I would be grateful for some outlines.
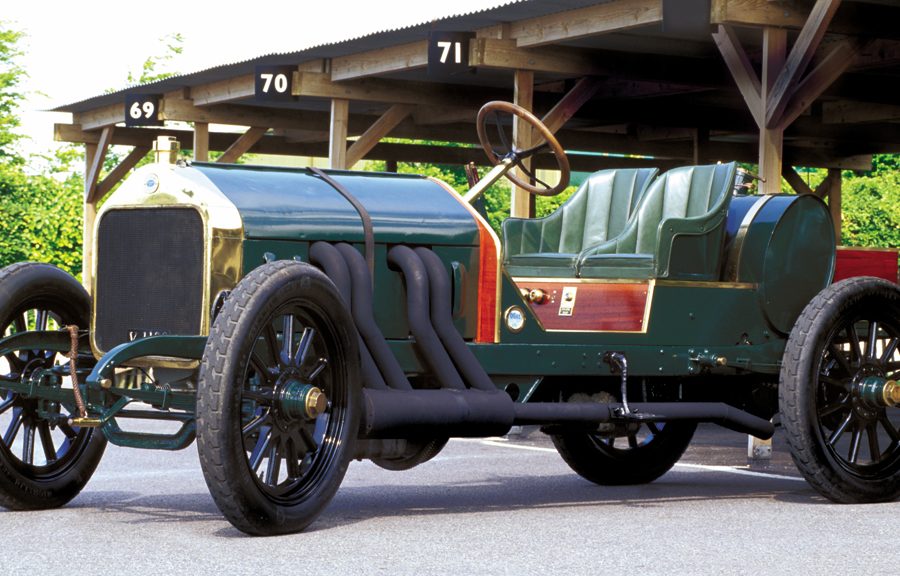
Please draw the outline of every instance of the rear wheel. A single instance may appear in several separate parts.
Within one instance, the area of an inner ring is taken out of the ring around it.
[[[779,390],[779,400],[783,425],[795,464],[810,484],[825,497],[835,502],[850,503],[889,501],[900,497],[900,388],[896,382],[900,377],[900,288],[889,282],[873,278],[852,278],[835,284],[824,290],[807,305],[790,334],[784,357]]]
[[[589,481],[602,485],[632,485],[652,482],[670,470],[681,457],[691,441],[696,428],[696,422],[676,421],[664,423],[636,422],[624,424],[602,424],[595,430],[573,429],[550,435],[557,450],[566,463],[577,473]],[[569,401],[590,401],[615,402],[614,397],[610,394],[603,392],[590,396],[582,394],[573,396]]]
[[[318,269],[299,263],[282,261],[264,265],[245,277],[230,295],[212,327],[200,370],[197,406],[198,428],[197,442],[202,469],[213,498],[227,519],[240,530],[256,536],[301,531],[317,517],[334,495],[353,456],[359,425],[360,396],[357,337],[349,316],[333,284]]]
[[[69,361],[55,351],[36,349],[12,351],[0,358],[0,488],[0,506],[20,510],[48,509],[64,505],[79,493],[93,474],[104,452],[106,441],[100,431],[69,425],[69,419],[77,415],[74,403],[63,403],[31,398],[4,387],[4,382],[30,382],[72,388],[69,379],[50,374],[49,369]],[[89,324],[90,300],[84,289],[72,276],[53,266],[35,263],[19,263],[0,270],[0,292],[5,298],[0,304],[0,336],[5,337],[28,330],[61,330],[72,323],[86,329]]]

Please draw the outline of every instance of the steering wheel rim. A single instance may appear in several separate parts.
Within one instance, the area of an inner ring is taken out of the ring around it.
[[[539,186],[523,180],[509,172],[504,175],[515,185],[533,195],[554,196],[560,193],[568,186],[571,170],[565,152],[553,134],[539,119],[527,110],[515,104],[503,101],[491,101],[482,106],[477,116],[476,125],[479,141],[490,161],[495,165],[507,158],[512,158],[512,165],[517,167],[543,185]],[[501,138],[510,151],[501,156],[494,148],[487,134],[487,121],[491,114],[496,115],[501,112],[511,114],[523,119],[535,129],[543,142],[525,150],[517,150],[513,144],[506,143],[502,131]],[[536,178],[535,174],[524,167],[521,161],[537,153],[548,146],[555,157],[561,176],[559,183],[552,187]]]

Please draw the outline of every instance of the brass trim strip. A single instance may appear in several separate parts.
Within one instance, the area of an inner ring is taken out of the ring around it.
[[[744,242],[748,231],[751,224],[757,215],[762,209],[775,195],[771,194],[767,194],[760,197],[751,207],[745,215],[740,225],[733,244],[726,259],[725,274],[726,281],[739,282],[739,268],[742,257]]]
[[[693,281],[670,280],[662,279],[656,281],[657,286],[672,287],[710,288],[718,288],[737,289],[752,290],[758,288],[758,284],[753,283],[707,281]]]
[[[581,284],[649,284],[657,280],[654,279],[600,279],[586,278],[564,277],[511,277],[512,281],[517,285],[522,282],[527,283],[541,282],[546,283]]]

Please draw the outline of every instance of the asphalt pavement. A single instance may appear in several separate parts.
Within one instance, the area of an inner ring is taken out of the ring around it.
[[[368,462],[354,463],[335,499],[319,520],[301,535],[250,539],[223,520],[206,489],[194,447],[175,453],[109,448],[96,474],[81,495],[63,509],[43,512],[0,512],[0,527],[4,540],[1,574],[326,574],[330,575],[531,574],[791,574],[898,574],[896,544],[900,503],[845,507],[825,502],[799,476],[777,435],[773,461],[766,467],[747,466],[746,436],[704,425],[680,464],[653,484],[633,487],[598,487],[572,473],[542,434],[487,440],[453,440],[437,458],[408,472],[387,472]]]

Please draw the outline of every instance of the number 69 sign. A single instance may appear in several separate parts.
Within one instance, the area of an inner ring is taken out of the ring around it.
[[[134,94],[126,95],[125,106],[125,122],[126,126],[159,126],[163,124],[159,117],[159,105],[160,99],[159,95]]]

